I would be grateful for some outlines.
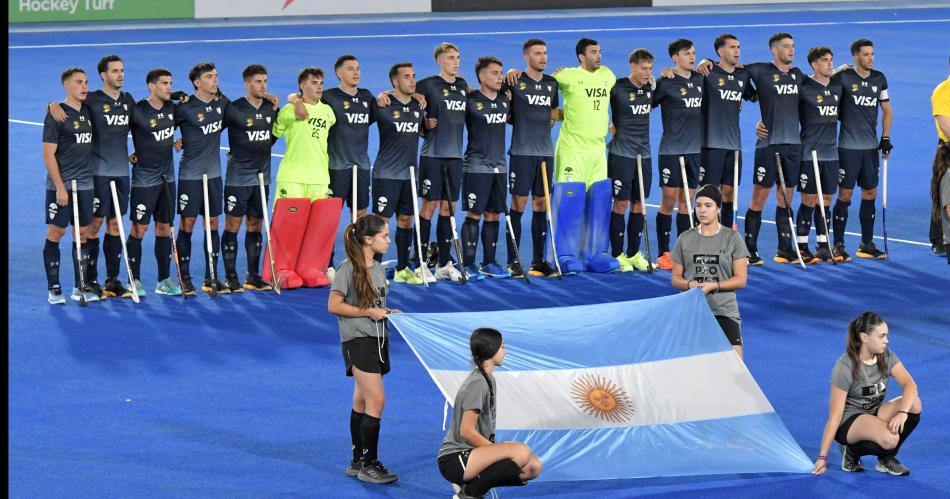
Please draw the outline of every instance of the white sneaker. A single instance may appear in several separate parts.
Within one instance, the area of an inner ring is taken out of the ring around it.
[[[449,262],[445,265],[437,268],[435,275],[436,279],[448,280],[456,282],[460,282],[462,278],[462,275],[452,262]]]
[[[436,277],[432,274],[427,265],[423,265],[415,270],[415,274],[421,279],[428,284],[432,284],[436,282]]]
[[[331,285],[333,281],[335,276],[335,271],[334,267],[328,267],[326,271],[326,275],[330,283]]]

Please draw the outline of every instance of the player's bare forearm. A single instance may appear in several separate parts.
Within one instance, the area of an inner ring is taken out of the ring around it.
[[[890,133],[893,119],[893,114],[891,104],[889,101],[881,103],[882,111],[882,135],[890,137]]]
[[[944,116],[936,116],[937,125],[942,133],[943,133],[944,137],[950,137],[950,116]]]
[[[57,148],[57,144],[43,143],[43,160],[54,186],[58,189],[65,189],[65,186],[62,180],[60,170],[55,155]]]

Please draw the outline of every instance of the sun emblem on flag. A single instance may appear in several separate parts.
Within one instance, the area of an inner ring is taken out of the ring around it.
[[[773,82],[777,82],[781,79],[780,78],[779,74],[775,73],[772,78],[773,80]]]
[[[687,93],[687,89],[683,87],[681,87],[680,90],[681,95],[685,96]]]
[[[612,381],[599,375],[591,374],[583,374],[574,380],[571,387],[571,392],[574,403],[585,413],[603,420],[615,423],[622,423],[630,420],[634,414],[633,403],[624,391]]]
[[[348,109],[350,108],[350,104],[349,102],[344,100],[342,103],[344,109]]]

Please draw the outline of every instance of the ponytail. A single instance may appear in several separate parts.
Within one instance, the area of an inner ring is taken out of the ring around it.
[[[863,333],[870,335],[875,328],[884,322],[883,318],[878,314],[870,311],[866,311],[849,323],[846,345],[846,352],[852,362],[852,379],[857,378],[860,367],[860,355],[861,341],[860,334]],[[889,376],[886,362],[883,355],[877,355],[877,367],[882,376]]]
[[[931,184],[930,190],[932,201],[932,211],[931,215],[933,221],[941,221],[944,203],[941,202],[940,195],[940,184],[942,176],[945,175],[950,168],[950,144],[946,143],[941,143],[938,148],[934,158]]]
[[[502,344],[502,336],[500,332],[491,328],[478,328],[472,334],[470,338],[470,346],[473,362],[488,384],[491,400],[491,407],[495,408],[495,396],[493,386],[483,366],[484,362],[495,356]]]
[[[345,228],[343,237],[345,253],[353,268],[353,286],[357,300],[356,306],[361,309],[367,309],[372,307],[375,300],[379,298],[379,292],[373,281],[365,262],[363,247],[366,243],[364,238],[374,236],[380,233],[386,225],[386,219],[374,214],[367,214],[358,218],[355,222],[350,224]]]

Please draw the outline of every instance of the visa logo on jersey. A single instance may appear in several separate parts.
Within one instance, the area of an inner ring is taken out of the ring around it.
[[[775,85],[776,92],[780,95],[798,95],[798,86],[791,84],[785,84],[783,85]]]
[[[551,106],[551,96],[535,95],[526,95],[529,105],[544,106]]]
[[[92,140],[92,133],[87,132],[85,133],[80,133],[74,134],[76,139],[76,144],[91,144]]]
[[[215,121],[217,122],[210,123],[206,125],[201,126],[201,129],[204,135],[207,135],[213,133],[220,132],[222,128],[222,121]]]
[[[719,91],[721,100],[724,100],[737,102],[741,101],[742,96],[740,92],[732,90],[726,90],[720,89]]]
[[[395,122],[396,131],[402,133],[413,133],[418,134],[419,130],[418,123],[402,122]]]
[[[596,97],[601,98],[607,97],[607,93],[606,89],[602,88],[590,88],[585,90],[588,98],[592,98]]]
[[[854,100],[855,104],[860,106],[875,107],[877,106],[878,102],[877,98],[867,96],[851,95]]]
[[[107,115],[105,116],[108,126],[127,126],[129,123],[129,115]]]
[[[253,142],[257,142],[270,141],[270,130],[260,130],[258,131],[246,131],[247,136],[249,141]]]
[[[629,106],[633,115],[645,115],[650,113],[650,104],[643,104],[641,105],[631,105]]]
[[[170,127],[165,129],[154,132],[152,132],[154,139],[158,142],[172,138],[174,131],[174,127]]]
[[[445,102],[448,110],[453,111],[466,111],[466,102],[464,101],[451,100],[447,100],[443,102]]]
[[[837,107],[833,106],[818,106],[818,109],[820,116],[837,116]]]
[[[684,99],[684,103],[687,108],[701,108],[701,97],[693,97]]]
[[[486,114],[485,117],[488,124],[502,124],[506,123],[507,119],[507,113],[494,113],[492,114]]]
[[[368,119],[369,115],[364,113],[360,113],[356,114],[346,113],[346,116],[349,124],[368,124],[369,120]]]

